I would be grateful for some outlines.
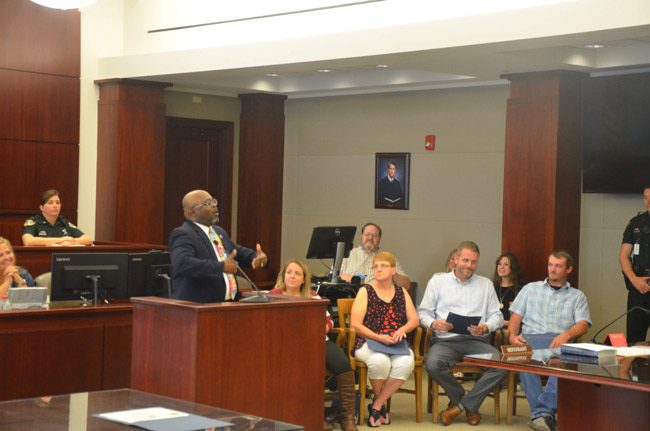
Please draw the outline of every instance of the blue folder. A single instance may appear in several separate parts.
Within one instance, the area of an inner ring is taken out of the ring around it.
[[[369,348],[375,352],[384,353],[390,355],[410,355],[410,349],[405,339],[397,343],[390,345],[385,344],[371,339],[366,339]]]

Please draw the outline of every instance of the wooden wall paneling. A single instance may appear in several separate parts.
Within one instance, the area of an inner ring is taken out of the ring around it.
[[[253,248],[259,242],[269,257],[269,264],[266,269],[256,271],[251,277],[257,281],[274,281],[280,267],[281,243],[284,144],[284,102],[287,96],[264,94],[240,94],[241,104],[239,152],[238,197],[237,243]]]
[[[88,343],[87,340],[102,339],[102,327],[97,325],[84,327],[46,328],[35,330],[0,334],[0,351],[5,365],[0,375],[5,388],[9,388],[11,398],[19,398],[77,392],[90,389],[101,389],[101,367],[94,365],[102,362],[102,351],[100,343]],[[83,349],[75,349],[76,355],[70,355],[69,345],[87,346]],[[65,367],[61,366],[61,358],[65,358]],[[30,375],[29,379],[24,378],[25,374]],[[0,399],[8,399],[8,394]]]
[[[7,139],[67,143],[79,143],[79,106],[80,84],[78,77],[67,77],[0,69],[0,92],[3,96],[3,101],[0,105],[0,138]]]
[[[163,243],[163,222],[165,135],[165,109],[162,90],[170,84],[130,80],[114,79],[98,81],[100,89],[98,128],[98,174],[104,176],[97,184],[97,196],[104,195],[98,202],[96,213],[97,228],[96,235],[98,239],[132,242]]]
[[[20,0],[2,0],[0,4],[0,92],[2,99],[0,106],[0,150],[5,161],[0,172],[0,233],[15,244],[20,244],[20,235],[25,218],[38,212],[38,197],[46,188],[56,188],[62,192],[66,217],[76,222],[77,200],[79,124],[80,28],[80,15],[78,11],[64,11],[42,7],[31,2]]]
[[[0,5],[0,68],[12,69],[78,77],[80,69],[80,14],[78,10],[59,10],[40,6],[30,1],[20,0],[1,0]]]
[[[507,75],[511,82],[507,109],[504,172],[504,190],[502,240],[502,250],[514,252],[518,257],[527,280],[543,279],[547,276],[546,261],[548,254],[555,249],[565,248],[576,260],[570,279],[574,285],[578,278],[580,194],[581,163],[580,80],[586,75],[559,71],[553,72]]]
[[[198,189],[208,190],[219,201],[220,225],[230,233],[232,208],[232,185],[234,130],[234,123],[230,122],[167,117],[165,172],[164,239],[166,239],[173,228],[180,225],[184,220],[181,205],[182,197],[191,190]]]
[[[39,310],[14,310],[9,313],[0,313],[0,353],[4,366],[0,368],[0,400],[12,399],[116,388],[129,383],[130,373],[132,307],[130,303],[115,303],[92,307],[56,307]]]

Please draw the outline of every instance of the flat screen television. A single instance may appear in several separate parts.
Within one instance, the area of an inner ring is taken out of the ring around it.
[[[339,274],[343,258],[348,256],[353,246],[353,242],[356,231],[356,226],[337,226],[335,227],[314,227],[308,248],[307,254],[306,258],[326,259],[333,258],[334,260],[330,274],[330,281],[335,282],[339,282]],[[340,248],[339,243],[343,245]]]
[[[170,252],[153,250],[145,253],[129,253],[128,258],[128,297],[147,296],[170,297],[170,261]]]
[[[642,194],[642,189],[650,180],[650,73],[631,74],[594,77],[583,80],[582,96],[583,162],[583,193],[594,193]]]
[[[128,253],[53,253],[52,260],[51,301],[89,299],[93,299],[93,288],[92,277],[98,276],[98,292],[100,300],[117,299],[127,299]]]

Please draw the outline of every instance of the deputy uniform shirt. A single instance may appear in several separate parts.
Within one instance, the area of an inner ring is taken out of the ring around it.
[[[623,234],[623,243],[630,244],[633,246],[632,259],[634,272],[638,275],[647,275],[646,273],[650,268],[650,213],[646,211],[631,219]]]
[[[75,238],[80,237],[85,234],[63,216],[59,216],[53,225],[48,222],[41,214],[28,218],[25,222],[23,227],[22,234],[30,234],[35,237],[60,237],[69,236]]]

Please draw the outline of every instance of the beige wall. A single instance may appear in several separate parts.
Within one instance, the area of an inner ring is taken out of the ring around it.
[[[434,91],[292,100],[286,102],[286,127],[283,218],[283,260],[292,257],[304,258],[312,228],[318,225],[359,225],[372,220],[384,228],[383,247],[395,252],[412,279],[424,287],[433,272],[440,270],[450,249],[462,239],[474,239],[482,249],[479,274],[491,277],[495,260],[501,250],[501,234],[505,113],[508,90],[507,85]],[[628,196],[584,194],[582,200],[580,267],[580,286],[588,296],[595,328],[601,327],[625,310],[626,292],[621,279],[617,258],[622,232],[628,220],[643,208],[640,197]],[[374,152],[411,152],[410,210],[406,211],[374,209]],[[424,135],[436,133],[437,144],[435,152],[423,151]],[[319,261],[313,260],[308,263],[315,273],[324,273],[327,269]],[[624,318],[613,330],[624,331]]]
[[[592,334],[624,312],[626,308],[627,295],[618,263],[618,255],[623,231],[629,220],[639,212],[644,210],[641,190],[637,196],[622,195],[582,194],[580,256],[580,288],[587,294],[594,324]],[[603,333],[625,332],[625,317]],[[602,341],[604,335],[597,337]]]
[[[382,247],[395,253],[412,279],[424,286],[433,272],[441,269],[451,248],[464,239],[476,240],[482,251],[479,273],[490,274],[494,260],[500,252],[505,109],[508,90],[507,85],[446,90],[294,100],[286,102],[285,183],[284,192],[283,259],[290,257],[304,258],[312,228],[317,225],[360,225],[367,221],[374,221],[383,227]],[[374,209],[375,152],[411,152],[410,210]],[[424,151],[424,136],[432,133],[437,136],[436,151]],[[313,260],[309,266],[316,272],[324,272],[326,267]]]

